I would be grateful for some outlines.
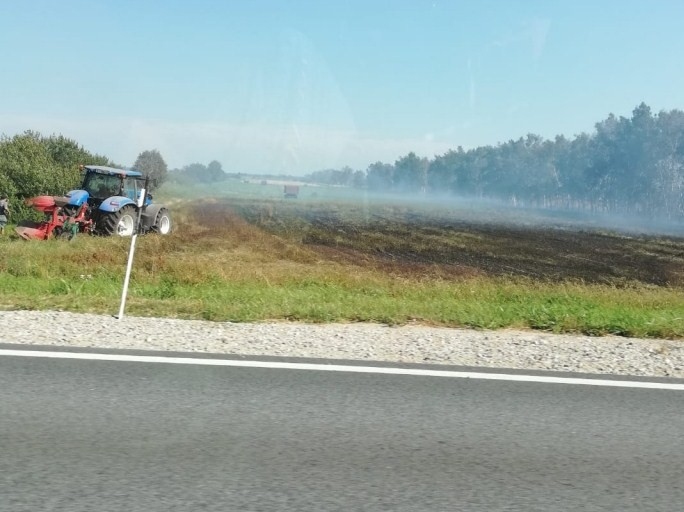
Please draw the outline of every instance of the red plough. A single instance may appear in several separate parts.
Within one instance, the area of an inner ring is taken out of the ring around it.
[[[26,204],[45,214],[45,218],[42,222],[22,221],[14,230],[23,238],[28,240],[32,239],[45,240],[53,236],[67,236],[71,239],[78,232],[88,232],[92,230],[93,222],[87,216],[88,205],[85,201],[79,206],[69,205],[69,197],[51,196],[43,195],[28,199]]]

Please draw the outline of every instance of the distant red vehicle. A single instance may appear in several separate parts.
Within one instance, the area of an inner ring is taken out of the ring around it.
[[[297,198],[299,193],[299,186],[297,185],[284,185],[284,197],[287,198]]]

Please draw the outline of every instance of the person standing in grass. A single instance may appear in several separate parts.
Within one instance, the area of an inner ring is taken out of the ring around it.
[[[4,234],[5,227],[7,223],[8,219],[9,211],[9,204],[8,199],[6,195],[2,195],[0,198],[0,235]]]

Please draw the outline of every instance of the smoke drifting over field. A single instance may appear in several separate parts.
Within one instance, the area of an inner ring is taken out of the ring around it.
[[[298,199],[285,199],[282,194],[283,185],[266,183],[237,191],[217,193],[214,200],[196,204],[193,215],[207,222],[217,223],[236,215],[255,227],[296,245],[319,253],[321,258],[386,269],[401,274],[453,277],[478,275],[513,276],[545,281],[574,281],[622,285],[628,282],[639,282],[651,285],[684,285],[684,237],[644,234],[650,232],[681,234],[681,229],[676,226],[659,225],[573,213],[517,208],[499,202],[450,197],[432,198],[371,193],[338,187],[302,186]]]
[[[227,200],[254,201],[256,205],[268,202],[276,212],[283,206],[298,205],[302,210],[323,211],[327,208],[335,210],[344,207],[354,208],[361,212],[382,209],[389,211],[417,211],[414,222],[421,222],[422,215],[431,213],[457,222],[462,221],[478,224],[502,225],[516,225],[522,227],[541,227],[565,230],[612,231],[626,235],[636,235],[684,237],[684,220],[661,218],[657,215],[626,213],[621,214],[598,211],[584,211],[547,207],[527,207],[520,201],[515,202],[444,193],[419,194],[399,193],[385,193],[340,186],[317,185],[292,178],[278,177],[245,177],[202,186],[186,185],[180,186],[168,185],[165,189],[169,196],[196,200],[200,197],[210,197],[216,200]],[[288,183],[300,186],[297,199],[285,199],[284,188]]]

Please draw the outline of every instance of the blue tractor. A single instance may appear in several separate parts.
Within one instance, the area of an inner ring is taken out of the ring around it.
[[[134,233],[138,214],[137,202],[144,187],[145,179],[141,172],[124,170],[105,166],[88,165],[82,167],[84,174],[81,189],[73,190],[62,197],[40,196],[27,200],[29,204],[46,215],[42,222],[22,222],[16,229],[17,233],[25,239],[47,239],[52,236],[73,235],[78,232],[83,232],[104,235],[130,236]],[[146,193],[142,207],[140,233],[155,232],[165,236],[171,231],[172,223],[170,213],[164,205],[152,202],[152,196]]]
[[[104,166],[92,166],[84,166],[85,174],[81,190],[68,192],[67,197],[73,197],[76,203],[78,197],[85,192],[87,202],[91,210],[91,218],[94,223],[94,229],[96,233],[107,235],[129,236],[133,234],[137,212],[136,203],[145,183],[145,179],[139,171],[127,171]],[[142,208],[141,229],[143,233],[152,231],[164,235],[170,232],[172,225],[171,219],[168,209],[162,204],[152,203],[152,196],[147,193]]]

